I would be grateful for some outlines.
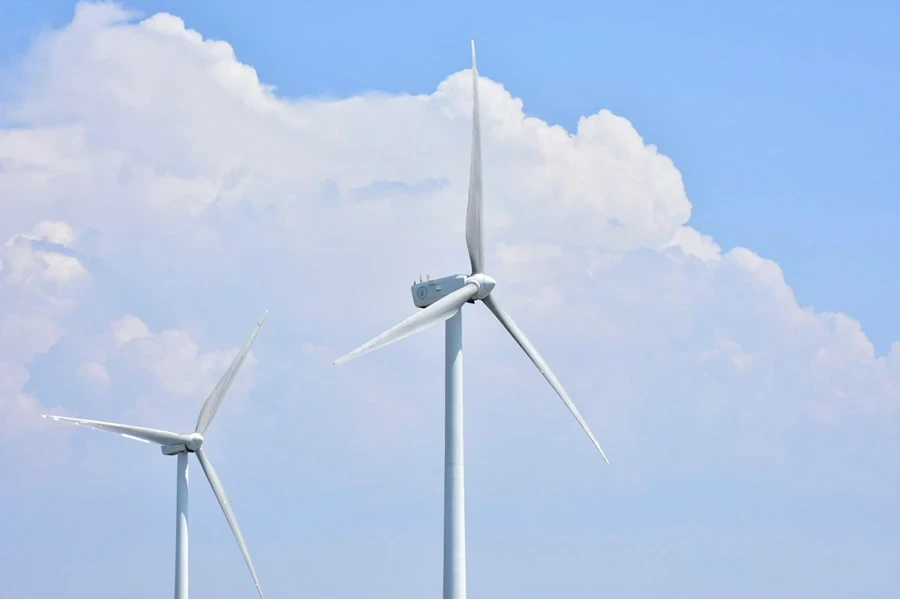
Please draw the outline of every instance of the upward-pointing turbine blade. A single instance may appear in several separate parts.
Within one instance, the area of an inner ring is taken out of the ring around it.
[[[161,445],[174,445],[187,443],[190,438],[186,435],[160,430],[108,422],[48,415],[43,414],[40,416],[56,421],[69,423],[118,434],[124,437],[148,443],[155,443]]]
[[[608,465],[609,461],[604,452],[574,404],[559,381],[519,327],[513,322],[509,315],[498,306],[491,294],[482,300],[528,356],[564,402],[602,456]]]
[[[236,518],[231,507],[221,482],[216,473],[211,463],[201,448],[196,451],[196,454],[232,531],[251,574],[258,593],[259,597],[263,599],[263,595],[259,581],[250,557],[249,551],[245,543]]]
[[[478,76],[475,49],[475,43],[474,38],[471,42],[472,56],[473,88],[473,120],[470,177],[466,222],[466,242],[473,274],[484,272],[484,247],[482,225],[482,198],[483,197],[480,119],[478,88]]]
[[[219,408],[238,371],[249,352],[253,342],[266,318],[268,310],[260,319],[252,333],[210,395],[205,402],[200,412],[195,429],[197,433],[204,434]]]
[[[444,321],[453,316],[460,307],[477,293],[479,287],[474,283],[470,283],[439,300],[387,331],[334,361],[333,365],[338,365],[361,355],[409,336],[428,327],[433,324]]]

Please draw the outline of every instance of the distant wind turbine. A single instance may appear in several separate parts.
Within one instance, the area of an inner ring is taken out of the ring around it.
[[[492,292],[496,284],[495,280],[484,273],[484,247],[482,225],[482,178],[478,78],[474,40],[472,40],[472,63],[474,104],[470,176],[466,222],[466,241],[472,272],[468,275],[460,274],[413,284],[412,291],[414,304],[423,310],[375,338],[336,360],[336,365],[409,336],[445,320],[445,468],[443,598],[466,598],[463,421],[462,305],[480,300],[487,306],[535,365],[563,401],[605,460],[609,462],[602,449],[567,393],[541,356],[508,314],[500,308]]]
[[[262,590],[241,532],[221,482],[208,458],[202,449],[205,433],[217,412],[238,371],[245,359],[267,315],[267,310],[257,324],[254,330],[202,407],[193,433],[185,434],[107,422],[48,415],[42,417],[120,434],[124,437],[148,443],[160,444],[163,455],[177,455],[175,578],[175,598],[188,598],[188,457],[192,452],[196,455],[234,535],[251,574],[259,596],[263,597]]]

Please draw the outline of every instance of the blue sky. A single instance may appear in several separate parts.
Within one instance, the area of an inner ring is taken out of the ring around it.
[[[900,400],[900,323],[895,258],[900,252],[896,185],[900,50],[895,34],[900,8],[892,2],[729,5],[714,2],[457,6],[443,13],[409,1],[381,7],[340,4],[126,2],[133,18],[89,4],[73,25],[74,2],[35,2],[4,6],[0,26],[0,65],[8,85],[0,96],[0,295],[0,458],[12,483],[0,510],[17,516],[0,542],[0,576],[11,596],[165,596],[170,592],[174,462],[145,447],[98,433],[41,426],[33,417],[44,410],[167,428],[185,428],[264,308],[272,313],[208,437],[210,455],[226,485],[269,596],[433,596],[439,594],[442,425],[439,331],[430,331],[336,370],[329,362],[412,312],[407,284],[418,272],[449,273],[466,265],[461,233],[469,134],[468,37],[477,37],[485,114],[488,256],[509,309],[558,373],[613,461],[605,468],[551,391],[483,311],[466,312],[467,474],[470,596],[897,596],[900,585],[892,559],[899,549],[896,419]],[[253,594],[249,576],[195,464],[192,503],[192,594],[225,597]],[[161,11],[183,18],[139,21]],[[226,40],[235,56],[209,41]]]

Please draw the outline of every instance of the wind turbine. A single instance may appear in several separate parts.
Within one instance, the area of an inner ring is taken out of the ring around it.
[[[115,433],[141,442],[159,444],[163,455],[177,455],[176,522],[175,571],[175,598],[188,598],[188,458],[191,453],[196,455],[234,535],[251,574],[259,596],[263,597],[259,581],[241,532],[221,482],[203,449],[204,435],[220,406],[238,371],[245,359],[267,315],[267,310],[260,319],[252,333],[201,408],[194,432],[187,434],[107,422],[48,415],[42,417]]]
[[[423,310],[335,361],[336,365],[409,336],[441,321],[445,321],[445,459],[443,598],[466,598],[463,421],[462,318],[461,309],[465,303],[483,302],[528,356],[563,401],[608,464],[608,459],[574,404],[552,371],[522,331],[498,304],[493,293],[496,281],[484,273],[484,247],[482,225],[482,181],[478,79],[474,40],[471,42],[474,103],[470,176],[466,222],[466,242],[471,265],[471,274],[454,275],[434,280],[420,281],[412,286],[413,303]]]

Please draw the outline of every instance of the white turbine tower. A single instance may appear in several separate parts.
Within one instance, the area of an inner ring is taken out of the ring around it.
[[[461,307],[466,303],[483,302],[528,356],[563,401],[608,464],[608,459],[574,404],[552,371],[521,330],[498,304],[492,292],[496,284],[494,279],[485,274],[482,223],[482,185],[478,79],[474,40],[472,40],[472,62],[474,103],[470,179],[466,223],[466,240],[472,271],[470,275],[455,275],[414,284],[412,290],[414,305],[424,309],[391,329],[336,360],[336,365],[411,335],[441,321],[445,321],[445,462],[443,598],[466,598],[464,500],[462,325]]]
[[[192,452],[196,455],[234,535],[251,574],[259,596],[263,597],[260,585],[242,534],[221,482],[208,458],[202,449],[205,432],[216,414],[239,369],[244,361],[267,315],[267,310],[257,324],[254,330],[204,404],[200,412],[194,432],[185,434],[107,422],[48,415],[41,416],[57,421],[62,421],[119,434],[124,437],[148,443],[160,444],[163,455],[177,455],[175,578],[175,598],[188,598],[188,457]]]

